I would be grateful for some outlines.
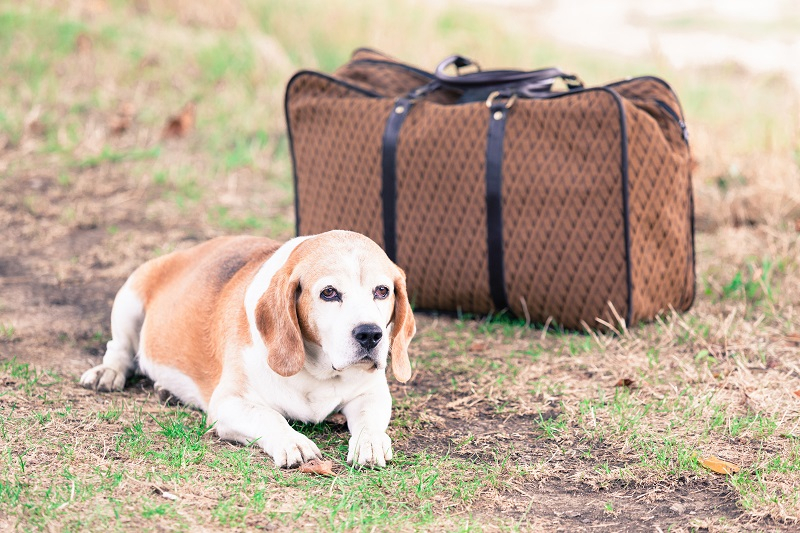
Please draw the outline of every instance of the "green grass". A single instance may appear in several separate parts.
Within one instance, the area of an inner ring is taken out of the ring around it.
[[[0,323],[0,339],[8,341],[13,339],[16,333],[16,328],[12,324],[8,324]]]
[[[454,509],[476,502],[483,491],[502,485],[499,474],[504,465],[483,465],[450,457],[420,453],[409,456],[400,453],[387,469],[355,470],[345,464],[346,436],[326,424],[296,427],[320,443],[336,462],[339,473],[335,478],[310,477],[296,472],[277,470],[260,449],[217,444],[203,414],[181,408],[164,409],[156,414],[143,414],[141,404],[125,402],[95,414],[103,425],[77,443],[69,432],[57,432],[41,449],[46,433],[42,427],[57,418],[79,422],[93,413],[84,409],[60,414],[34,412],[35,427],[22,437],[18,431],[27,425],[27,418],[1,404],[0,425],[6,450],[0,469],[0,511],[33,529],[42,529],[54,521],[66,529],[98,527],[103,522],[111,529],[121,528],[127,520],[144,520],[147,525],[166,518],[178,528],[205,527],[249,527],[256,521],[287,525],[301,518],[325,530],[340,531],[382,529],[394,524],[411,522],[423,527],[441,522],[440,510],[433,505],[432,497]],[[182,500],[200,492],[213,503],[208,514],[198,523],[186,518]],[[31,387],[43,387],[36,371],[28,366],[10,362],[4,365],[5,374],[22,378]],[[74,462],[85,454],[98,454],[102,451],[104,459],[96,466]],[[103,428],[116,435],[109,444]],[[441,474],[446,471],[453,472],[457,479]],[[456,527],[467,518],[453,522]],[[41,455],[50,457],[44,464]],[[111,505],[97,506],[102,501]]]
[[[127,161],[136,161],[153,159],[157,159],[161,151],[160,147],[138,150],[118,151],[105,145],[100,154],[88,157],[81,160],[77,163],[77,168],[90,168],[105,164],[112,164]]]

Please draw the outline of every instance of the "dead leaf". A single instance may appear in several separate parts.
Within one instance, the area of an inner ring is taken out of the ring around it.
[[[154,54],[144,56],[139,62],[138,65],[139,68],[145,68],[158,66],[160,64],[160,60],[158,56]]]
[[[326,422],[336,425],[346,425],[347,421],[346,417],[341,413],[333,413],[326,418]]]
[[[800,398],[800,390],[797,390],[796,392],[795,390],[793,394],[799,398]]]
[[[150,5],[148,0],[134,0],[134,7],[137,13],[143,15],[151,13]]]
[[[787,342],[796,344],[800,345],[800,334],[789,334],[784,337],[784,340]]]
[[[334,474],[332,470],[333,462],[330,460],[313,459],[300,465],[299,472],[304,473],[316,474],[323,476],[333,476]]]
[[[636,388],[634,380],[629,378],[621,378],[616,382],[615,387],[621,387],[632,388],[630,389]]]
[[[468,350],[470,352],[476,353],[485,351],[489,345],[484,341],[474,341],[469,345]]]
[[[91,53],[93,48],[93,43],[91,38],[85,33],[79,33],[75,40],[75,49],[79,55],[85,55]]]
[[[196,108],[195,103],[190,101],[182,109],[179,114],[169,117],[162,131],[162,139],[185,137],[194,127]]]
[[[118,108],[114,116],[109,121],[108,125],[110,132],[114,135],[120,135],[129,129],[132,124],[135,113],[135,106],[130,102],[123,102]]]
[[[714,456],[704,457],[698,458],[698,462],[703,466],[711,470],[716,473],[723,474],[730,474],[738,472],[740,470],[740,466],[720,459]]]

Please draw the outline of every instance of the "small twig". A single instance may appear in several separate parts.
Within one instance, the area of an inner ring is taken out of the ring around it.
[[[612,313],[619,324],[625,336],[628,336],[628,331],[626,323],[624,319],[620,316],[612,302],[609,300],[607,303],[610,308]]]
[[[598,345],[599,347],[604,348],[606,347],[601,343],[601,342],[598,336],[588,325],[584,320],[581,320],[581,324],[587,332],[595,341]]]
[[[547,332],[550,325],[552,321],[552,316],[548,316],[548,317],[544,325],[540,340],[543,341],[546,339]]]
[[[615,328],[612,324],[598,317],[599,318],[595,318],[596,321],[607,327],[614,332],[617,336],[621,336],[621,335],[620,331]]]
[[[520,300],[525,318],[525,329],[529,328],[531,323],[531,319],[530,315],[526,301],[524,297],[520,297]]]

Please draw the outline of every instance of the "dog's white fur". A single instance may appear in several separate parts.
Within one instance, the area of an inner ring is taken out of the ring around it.
[[[407,347],[416,330],[402,272],[375,243],[358,233],[335,231],[313,236],[296,238],[280,246],[270,240],[251,237],[224,237],[150,261],[136,270],[118,292],[111,313],[111,337],[102,364],[83,373],[81,385],[101,391],[121,390],[136,368],[153,380],[157,389],[164,389],[183,402],[206,410],[219,437],[248,444],[256,442],[282,467],[291,467],[322,455],[315,443],[289,426],[287,419],[318,423],[334,412],[344,413],[351,434],[347,462],[380,467],[392,458],[391,440],[386,433],[391,413],[391,399],[385,373],[390,348],[394,375],[403,382],[410,378]],[[378,345],[356,338],[356,327],[369,325]],[[333,287],[341,297],[330,302],[322,297],[323,290]]]

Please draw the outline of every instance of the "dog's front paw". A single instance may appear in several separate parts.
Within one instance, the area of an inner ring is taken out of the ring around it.
[[[347,460],[348,464],[356,464],[361,466],[378,467],[385,467],[387,461],[392,460],[392,454],[391,440],[387,434],[383,432],[379,433],[372,433],[363,432],[353,435],[350,439]]]
[[[278,467],[283,468],[293,468],[298,466],[315,458],[321,459],[322,455],[316,444],[303,435],[295,431],[288,433],[267,437],[260,442],[263,448],[273,459]]]
[[[126,378],[125,373],[111,367],[103,365],[99,365],[83,373],[79,383],[85,388],[91,389],[104,392],[119,391],[123,389],[125,384]]]

